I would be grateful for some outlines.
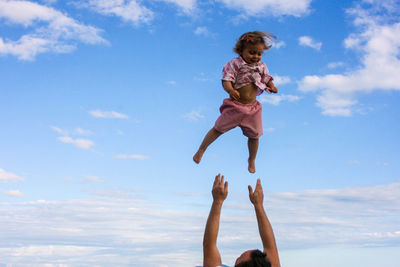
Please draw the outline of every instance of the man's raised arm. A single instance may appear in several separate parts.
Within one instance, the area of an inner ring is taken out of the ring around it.
[[[263,203],[264,196],[260,178],[258,180],[254,192],[251,186],[248,186],[249,192],[249,197],[254,206],[257,219],[260,236],[263,244],[264,251],[267,255],[268,260],[271,262],[272,267],[280,267],[280,262],[275,239],[271,224],[270,223],[264,209]]]
[[[224,182],[224,176],[218,174],[215,178],[212,191],[213,201],[211,208],[210,213],[208,217],[205,229],[203,241],[203,267],[214,267],[222,265],[221,258],[219,251],[216,244],[219,228],[220,215],[221,211],[222,205],[227,196],[228,192],[228,182]]]

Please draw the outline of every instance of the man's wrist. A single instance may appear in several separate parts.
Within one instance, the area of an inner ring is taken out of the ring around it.
[[[213,199],[213,204],[222,206],[222,205],[224,201],[223,199]]]
[[[262,201],[261,203],[253,203],[255,209],[264,209]]]

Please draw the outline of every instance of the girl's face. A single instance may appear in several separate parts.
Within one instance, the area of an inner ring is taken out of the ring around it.
[[[241,55],[245,62],[252,65],[256,65],[261,59],[264,51],[264,46],[262,43],[259,43],[255,44],[247,44],[243,50],[243,51]]]

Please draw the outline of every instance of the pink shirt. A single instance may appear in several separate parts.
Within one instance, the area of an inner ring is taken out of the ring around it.
[[[270,89],[267,85],[268,81],[273,79],[273,77],[269,75],[268,69],[265,63],[261,62],[257,63],[257,65],[252,65],[247,63],[239,56],[230,61],[226,63],[223,69],[223,74],[222,81],[232,81],[234,89],[238,89],[253,82],[258,88],[258,95],[262,94],[264,90],[271,93]]]

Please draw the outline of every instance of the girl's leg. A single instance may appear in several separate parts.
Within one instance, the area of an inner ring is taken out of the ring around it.
[[[248,146],[249,152],[248,165],[248,169],[250,173],[255,173],[255,161],[258,149],[259,143],[259,139],[257,138],[248,138]]]
[[[208,146],[218,138],[222,133],[212,128],[209,131],[204,138],[198,150],[193,157],[194,162],[195,162],[198,164],[201,160],[204,153]]]

